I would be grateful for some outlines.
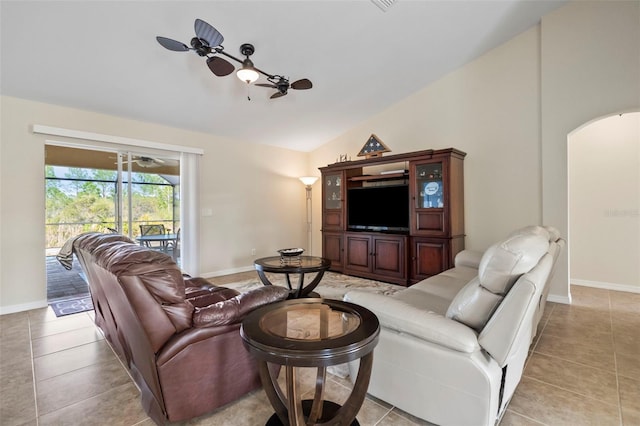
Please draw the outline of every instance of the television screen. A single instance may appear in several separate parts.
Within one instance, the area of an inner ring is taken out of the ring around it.
[[[379,186],[352,188],[348,190],[347,207],[347,220],[348,228],[352,230],[377,230],[400,231],[409,231],[409,190],[408,185],[394,185],[392,186]]]

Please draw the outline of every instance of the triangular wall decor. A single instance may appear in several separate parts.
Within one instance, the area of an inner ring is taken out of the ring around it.
[[[365,156],[365,158],[380,157],[385,152],[389,152],[391,151],[375,134],[371,134],[371,135],[367,141],[361,149],[357,156]]]

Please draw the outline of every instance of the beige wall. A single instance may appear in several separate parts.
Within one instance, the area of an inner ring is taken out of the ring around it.
[[[572,283],[640,292],[640,194],[640,112],[620,115],[615,115],[592,123],[571,134],[568,142],[569,174],[570,271]]]
[[[542,196],[543,222],[556,224],[564,235],[568,235],[568,204],[567,139],[571,132],[594,119],[625,111],[637,111],[640,107],[640,1],[576,1],[544,17],[542,21],[542,80],[541,105],[543,198]],[[569,268],[569,251],[565,250],[560,259],[550,294],[562,297],[568,294]]]
[[[371,133],[378,135],[394,153],[453,146],[468,153],[465,163],[466,248],[482,249],[517,227],[529,224],[545,224],[557,227],[566,239],[568,232],[567,155],[567,136],[575,129],[595,118],[621,111],[637,110],[640,106],[640,2],[600,2],[576,1],[544,17],[540,26],[533,28],[368,120],[314,152],[311,161],[316,168],[333,162],[339,153],[349,153],[354,157]],[[561,256],[550,292],[550,299],[561,302],[570,302],[568,254],[566,249]],[[320,237],[317,225],[314,245],[318,246]]]
[[[44,141],[62,139],[31,133],[32,125],[37,124],[191,147],[202,148],[205,152],[200,163],[201,175],[200,208],[212,210],[212,216],[200,216],[200,271],[203,276],[251,269],[254,257],[276,254],[277,248],[306,245],[305,190],[296,177],[307,174],[307,154],[258,145],[147,123],[8,97],[1,97],[0,190],[0,254],[0,313],[46,306],[44,217]],[[250,255],[254,247],[257,255]]]

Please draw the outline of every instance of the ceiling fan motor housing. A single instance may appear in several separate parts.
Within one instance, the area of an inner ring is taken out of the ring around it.
[[[242,55],[247,56],[247,57],[252,55],[255,51],[254,45],[247,43],[240,45],[240,51]]]
[[[195,50],[198,55],[202,57],[206,56],[210,51],[210,49],[206,40],[202,40],[197,37],[193,37],[195,38],[192,38],[190,43],[191,45]]]

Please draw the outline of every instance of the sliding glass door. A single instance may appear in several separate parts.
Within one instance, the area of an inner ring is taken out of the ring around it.
[[[115,232],[124,234],[135,240],[140,236],[140,225],[161,225],[164,233],[176,236],[170,245],[161,246],[181,265],[183,255],[179,247],[182,243],[180,211],[180,161],[176,154],[175,158],[131,151],[110,151],[102,149],[47,144],[45,148],[46,224],[47,258],[56,254],[68,239],[84,232]]]
[[[180,168],[179,160],[155,157],[146,157],[127,152],[118,154],[118,160],[119,166],[117,184],[118,192],[116,214],[118,231],[134,239],[141,235],[141,226],[156,225],[163,230],[165,234],[178,234],[181,228],[180,215]]]

